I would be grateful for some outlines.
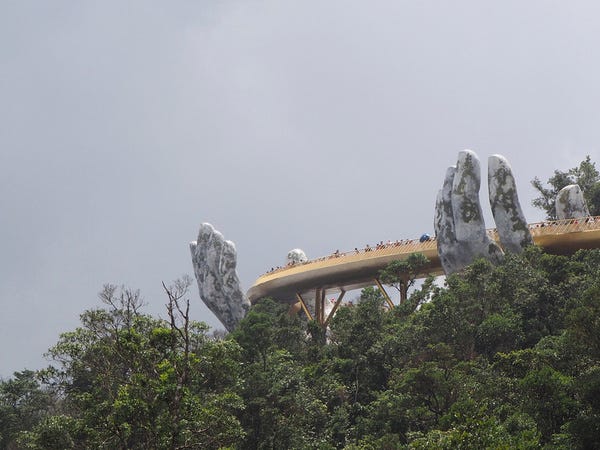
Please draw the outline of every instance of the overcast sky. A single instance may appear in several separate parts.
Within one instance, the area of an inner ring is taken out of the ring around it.
[[[442,183],[446,167],[455,163],[457,152],[468,147],[479,154],[485,171],[489,154],[502,153],[512,164],[528,221],[542,220],[543,214],[530,206],[534,193],[528,182],[537,175],[546,180],[554,170],[574,167],[588,154],[600,160],[600,3],[552,1],[239,1],[54,1],[0,0],[0,376],[47,364],[42,355],[64,332],[76,328],[80,312],[100,305],[97,295],[105,282],[141,289],[150,314],[165,316],[161,284],[192,272],[187,242],[195,240],[200,222],[208,221],[237,244],[238,270],[245,289],[266,269],[282,263],[288,250],[300,246],[310,258],[390,239],[412,238],[432,229],[435,196]],[[191,293],[193,317],[218,327],[217,321],[202,303],[195,284]]]

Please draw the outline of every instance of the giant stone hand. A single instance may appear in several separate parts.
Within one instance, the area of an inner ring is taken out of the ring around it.
[[[201,297],[204,302],[223,324],[228,331],[232,331],[240,320],[244,318],[250,307],[250,303],[241,289],[238,275],[236,271],[237,253],[233,242],[225,240],[222,234],[214,229],[212,225],[204,222],[200,227],[198,241],[190,243],[192,262]]]
[[[443,185],[437,196],[434,226],[436,232],[438,249],[442,267],[447,275],[461,270],[480,256],[497,263],[502,258],[503,250],[488,237],[479,200],[480,178],[480,164],[477,155],[468,149],[459,153],[457,165],[448,168]],[[506,251],[519,252],[523,247],[533,243],[518,200],[514,178],[509,164],[502,156],[494,155],[489,158],[488,169],[488,181],[492,211],[497,226],[501,244]]]

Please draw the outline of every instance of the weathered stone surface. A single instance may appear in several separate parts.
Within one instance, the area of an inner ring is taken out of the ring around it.
[[[590,215],[587,205],[583,196],[583,193],[578,184],[572,184],[574,185],[569,185],[560,190],[556,198],[556,213],[559,220],[565,219],[586,217]]]
[[[456,169],[452,167],[447,170],[442,190],[438,193],[434,227],[436,231],[438,251],[441,259],[442,267],[447,275],[461,270],[478,257],[483,257],[497,263],[502,256],[502,250],[488,238],[486,231],[479,199],[480,180],[480,164],[477,155],[468,149],[459,153]]]
[[[481,181],[480,176],[480,163],[476,154],[469,150],[459,152],[456,168],[456,173],[453,181],[451,198],[453,207],[453,213],[456,237],[459,242],[483,242],[486,237],[485,225],[479,199],[479,193]]]
[[[436,201],[434,228],[437,238],[437,245],[442,267],[447,274],[452,273],[454,267],[458,266],[454,249],[457,243],[454,227],[454,221],[451,196],[452,190],[452,186],[456,170],[456,166],[450,166],[447,170],[445,175],[443,187],[438,193]]]
[[[300,249],[296,248],[289,251],[287,255],[287,261],[285,261],[289,264],[294,264],[303,263],[308,261],[308,259],[304,251]]]
[[[520,253],[527,246],[533,244],[533,240],[519,202],[515,180],[510,164],[502,155],[491,155],[488,160],[488,177],[489,199],[492,212],[502,247],[505,252]]]
[[[233,242],[225,240],[221,233],[217,231],[209,223],[203,223],[200,227],[198,241],[190,243],[192,262],[199,289],[201,299],[223,324],[228,331],[232,331],[238,323],[246,314],[250,307],[250,303],[242,291],[236,269],[237,259],[237,253]]]

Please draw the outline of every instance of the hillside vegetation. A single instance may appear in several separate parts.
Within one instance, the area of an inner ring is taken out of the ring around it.
[[[207,326],[190,321],[186,292],[190,280],[179,281],[169,288],[166,321],[144,314],[138,293],[108,285],[101,294],[104,307],[83,312],[79,329],[65,333],[48,352],[52,365],[39,373],[25,370],[0,383],[0,443],[3,448],[57,449],[82,448],[146,449],[209,448],[426,449],[600,448],[600,251],[581,251],[570,257],[549,255],[532,247],[521,256],[508,255],[497,268],[480,259],[462,274],[448,277],[446,287],[436,287],[430,278],[402,305],[388,312],[377,290],[366,289],[355,306],[339,309],[327,335],[319,326],[300,317],[290,317],[285,307],[267,299],[253,308],[234,333],[223,337],[209,334]]]

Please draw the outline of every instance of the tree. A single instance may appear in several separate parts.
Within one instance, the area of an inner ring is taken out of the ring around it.
[[[386,374],[382,365],[383,361],[381,349],[378,345],[384,331],[384,324],[387,314],[383,306],[383,298],[380,292],[372,288],[366,288],[362,291],[360,300],[356,306],[339,310],[332,320],[330,337],[331,345],[329,349],[342,379],[355,402],[366,403],[373,399],[376,391],[382,388],[385,383]]]
[[[561,427],[569,418],[573,417],[576,409],[576,403],[569,393],[573,379],[547,366],[529,371],[519,383],[523,396],[523,409],[535,419],[541,432],[542,440],[546,442],[550,441],[551,436],[559,432]]]
[[[263,449],[282,448],[357,449],[434,448],[564,448],[587,449],[600,448],[600,250],[582,250],[571,256],[551,256],[532,246],[519,255],[508,255],[496,266],[481,258],[460,273],[447,277],[444,288],[426,284],[393,310],[386,310],[380,290],[366,288],[354,306],[340,309],[327,330],[301,316],[289,316],[286,306],[268,299],[257,303],[235,331],[226,336],[210,335],[206,325],[192,321],[186,295],[189,279],[166,286],[166,320],[142,314],[142,299],[138,292],[107,285],[101,295],[104,307],[83,312],[79,328],[63,334],[49,352],[54,364],[39,374],[28,371],[16,373],[12,380],[0,382],[0,440],[5,447],[36,449],[100,448],[130,449],[235,448]]]
[[[245,405],[244,411],[239,415],[247,434],[242,448],[312,448],[317,442],[326,443],[325,430],[328,411],[326,400],[318,397],[322,392],[319,388],[323,385],[317,369],[307,362],[312,358],[319,359],[309,349],[316,350],[308,341],[307,324],[296,316],[290,316],[286,307],[269,299],[263,299],[252,308],[230,337],[241,345],[243,364],[241,390]]]
[[[401,298],[401,302],[407,299],[407,292],[415,283],[418,276],[423,274],[429,263],[429,261],[425,255],[421,253],[413,253],[408,256],[406,260],[397,260],[393,261],[380,271],[379,276],[382,283],[392,286],[399,291]]]
[[[139,292],[107,285],[99,296],[107,308],[85,311],[81,316],[82,326],[72,332],[62,333],[58,343],[47,352],[55,364],[42,373],[47,382],[58,390],[64,398],[65,408],[63,415],[52,416],[21,437],[23,444],[36,449],[61,447],[133,449],[218,448],[239,443],[244,433],[235,414],[242,409],[242,399],[236,394],[240,349],[234,342],[210,340],[206,335],[208,326],[189,320],[189,301],[184,299],[191,281],[187,278],[164,287],[168,297],[167,320],[156,319],[141,313],[142,302]]]
[[[547,182],[549,186],[545,187],[540,179],[536,176],[531,182],[534,188],[539,192],[540,196],[531,201],[534,206],[545,211],[549,220],[555,220],[556,216],[555,199],[561,189],[570,184],[578,184],[582,190],[591,215],[600,215],[600,174],[588,154],[585,160],[581,162],[579,166],[570,169],[566,172],[555,170],[553,176],[549,178]]]
[[[42,387],[35,372],[27,370],[14,373],[11,379],[0,382],[0,448],[8,448],[13,445],[19,433],[31,429],[46,417],[57,406],[58,400],[50,391]]]

